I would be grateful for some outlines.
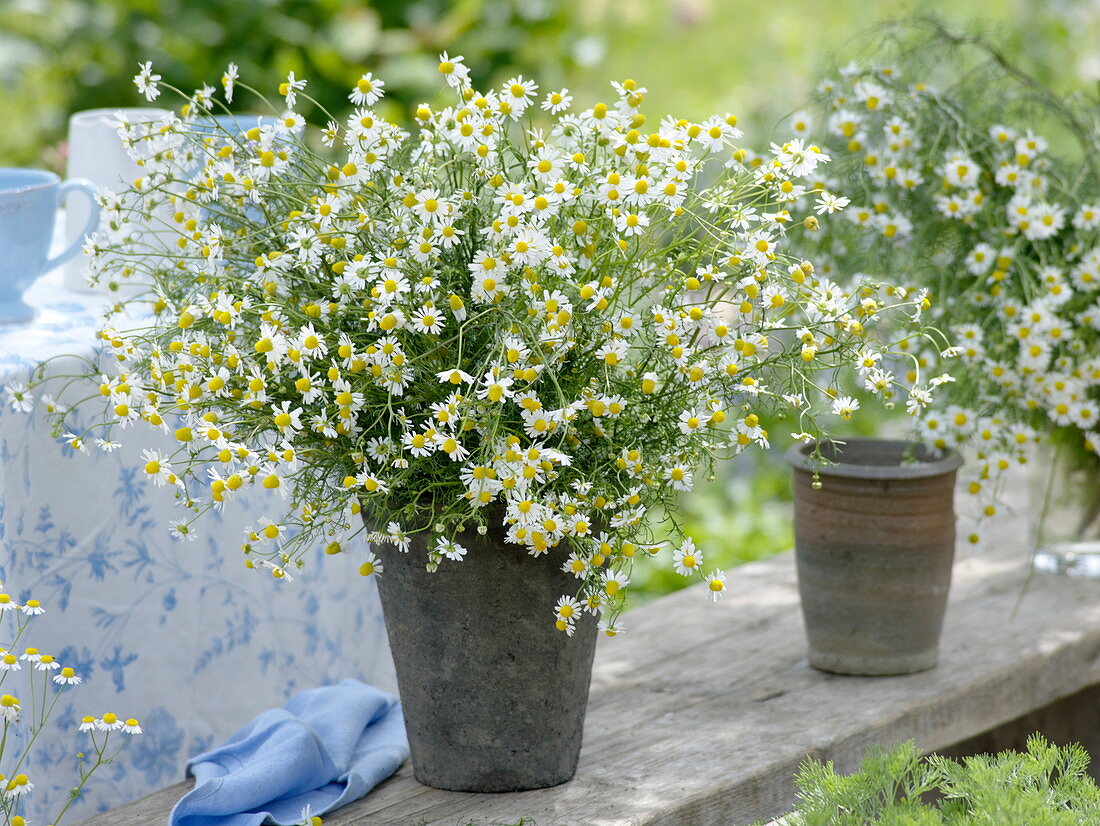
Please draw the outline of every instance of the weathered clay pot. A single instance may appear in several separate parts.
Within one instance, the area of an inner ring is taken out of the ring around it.
[[[836,463],[818,468],[819,490],[813,484],[812,445],[796,445],[786,455],[794,470],[795,534],[798,578],[811,665],[829,672],[859,675],[898,675],[924,670],[935,666],[951,576],[955,545],[954,482],[963,459],[954,451],[941,458],[901,440],[851,439],[842,445],[822,445],[823,456]],[[902,463],[908,455],[915,455],[916,463]]]
[[[481,537],[473,531],[452,537],[469,551],[461,562],[443,560],[435,573],[426,572],[427,538],[419,533],[406,554],[387,546],[377,549],[384,568],[378,584],[403,707],[415,777],[422,783],[440,789],[475,792],[508,792],[554,786],[567,781],[576,773],[597,631],[594,619],[585,615],[571,638],[554,627],[553,607],[560,596],[576,592],[577,580],[560,569],[564,556],[559,549],[535,558],[518,546],[505,543],[499,531]]]

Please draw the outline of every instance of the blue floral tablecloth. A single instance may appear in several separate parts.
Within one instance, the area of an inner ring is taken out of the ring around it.
[[[33,622],[32,644],[75,668],[87,681],[64,695],[55,718],[58,725],[26,771],[35,784],[30,812],[33,823],[49,823],[76,779],[76,752],[86,746],[75,728],[82,715],[113,711],[140,719],[144,729],[117,762],[100,771],[65,821],[70,822],[182,779],[186,758],[208,749],[262,709],[278,706],[299,689],[356,677],[390,691],[396,688],[375,585],[356,575],[349,560],[315,553],[311,566],[293,582],[280,582],[244,568],[239,549],[244,528],[261,512],[247,500],[219,517],[200,521],[197,541],[182,544],[170,538],[166,526],[177,513],[171,495],[142,481],[139,446],[126,445],[114,452],[80,456],[52,436],[42,415],[14,412],[4,404],[0,414],[0,577],[15,599],[39,599],[48,611]],[[90,354],[104,297],[64,291],[59,270],[38,280],[26,297],[39,314],[31,324],[0,328],[0,385],[27,375],[27,366],[60,354]]]

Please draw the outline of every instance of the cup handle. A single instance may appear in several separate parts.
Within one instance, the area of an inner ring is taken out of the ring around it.
[[[100,208],[97,200],[99,192],[95,185],[85,179],[72,179],[64,182],[58,187],[58,207],[62,206],[68,193],[75,191],[79,191],[89,198],[91,209],[88,222],[80,234],[69,247],[46,263],[44,271],[48,271],[70,260],[82,249],[85,237],[96,229],[99,222]]]

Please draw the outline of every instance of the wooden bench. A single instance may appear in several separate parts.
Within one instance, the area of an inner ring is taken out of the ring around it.
[[[923,750],[966,749],[962,744],[1012,743],[985,733],[1038,726],[1048,723],[1071,739],[1100,738],[1096,705],[1100,683],[1100,583],[1028,574],[1028,552],[1021,533],[1006,523],[998,546],[982,552],[960,550],[938,668],[922,674],[890,678],[841,677],[816,671],[808,666],[791,553],[731,570],[729,597],[713,606],[696,586],[638,607],[627,614],[627,635],[600,642],[581,759],[576,779],[558,788],[505,795],[481,795],[436,791],[417,784],[408,765],[363,800],[325,818],[326,826],[510,825],[528,817],[533,826],[737,825],[789,811],[794,797],[792,774],[806,755],[833,760],[844,770],[854,769],[866,746],[914,739]],[[191,785],[184,782],[83,822],[83,826],[151,826],[165,823],[170,807]],[[1090,722],[1092,730],[1077,732],[1079,720]]]

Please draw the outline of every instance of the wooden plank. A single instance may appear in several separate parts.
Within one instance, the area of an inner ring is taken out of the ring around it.
[[[505,795],[479,795],[433,791],[417,784],[407,766],[363,800],[325,818],[326,826],[393,826],[513,823],[526,816],[541,826],[732,826],[787,812],[793,799],[792,773],[806,754],[836,761],[841,770],[853,769],[867,745],[913,739],[926,751],[947,747],[1100,683],[1100,583],[1044,576],[1033,577],[1025,594],[1027,552],[1008,523],[997,549],[964,555],[957,564],[939,668],[922,674],[890,678],[856,678],[823,674],[808,667],[791,554],[731,570],[731,596],[711,606],[699,588],[691,588],[637,608],[627,615],[628,634],[599,644],[581,764],[574,781],[553,789]],[[143,826],[164,822],[171,806],[189,786],[183,783],[84,822],[83,826]]]
[[[991,753],[1010,749],[1024,751],[1028,739],[1034,732],[1040,732],[1049,740],[1058,745],[1077,743],[1084,747],[1094,758],[1089,767],[1089,773],[1095,780],[1100,781],[1100,685],[1095,685],[981,734],[946,748],[937,750],[938,754],[958,759],[970,755]]]

